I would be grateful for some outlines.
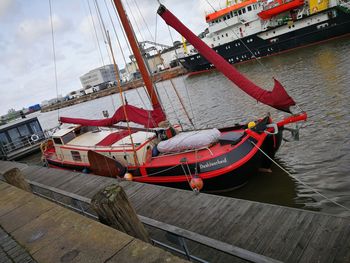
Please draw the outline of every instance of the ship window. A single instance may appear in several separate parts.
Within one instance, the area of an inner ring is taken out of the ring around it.
[[[62,145],[62,143],[61,138],[53,138],[54,144],[58,145]]]
[[[228,37],[228,33],[226,33],[226,37]]]
[[[29,123],[29,125],[33,133],[37,133],[41,132],[41,129],[39,123],[36,121]]]
[[[20,135],[17,128],[13,128],[9,130],[8,129],[8,134],[11,140],[11,142],[15,142],[19,140],[20,136]]]
[[[72,159],[75,161],[80,161],[81,163],[82,159],[80,153],[81,152],[75,151],[71,151]]]
[[[216,40],[214,36],[213,41],[215,41]]]
[[[248,11],[251,11],[252,9],[251,5],[250,7],[249,5],[247,8]]]
[[[241,15],[242,14],[242,10],[240,10],[242,9],[238,10],[238,15]]]
[[[224,35],[222,33],[222,37],[224,37]]]
[[[5,144],[9,143],[9,141],[5,133],[0,133],[0,144]]]
[[[237,16],[237,11],[234,11],[234,16]]]
[[[245,12],[246,14],[246,9],[244,7],[242,10],[243,15]]]
[[[23,136],[27,136],[31,135],[31,134],[26,124],[22,124],[24,125],[19,126],[18,129],[22,137]]]
[[[76,137],[74,133],[75,132],[71,132],[67,134],[62,137],[62,140],[64,144],[65,144],[72,140]]]

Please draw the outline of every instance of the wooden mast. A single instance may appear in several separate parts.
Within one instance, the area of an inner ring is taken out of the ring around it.
[[[114,0],[114,2],[122,24],[133,52],[135,58],[139,68],[141,75],[143,79],[151,100],[151,102],[154,108],[160,107],[160,104],[154,89],[152,80],[147,69],[141,53],[139,49],[138,43],[130,24],[129,20],[122,5],[121,0]]]

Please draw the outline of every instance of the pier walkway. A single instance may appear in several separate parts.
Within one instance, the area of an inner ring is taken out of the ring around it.
[[[0,182],[0,226],[0,262],[37,263],[60,263],[64,262],[101,263],[107,263],[117,262],[121,263],[158,262],[180,263],[185,261],[163,250],[109,227],[60,206],[56,204],[12,186],[6,183]]]
[[[41,167],[8,162],[0,162],[0,174],[14,167],[18,167],[32,186],[45,186],[49,189],[57,191],[68,192],[72,196],[79,196],[89,200],[99,189],[114,183],[118,183],[123,187],[138,215],[142,218],[159,222],[181,229],[189,237],[188,233],[199,234],[200,239],[216,240],[219,245],[230,249],[238,247],[269,258],[285,262],[350,262],[350,219],[309,211],[213,195],[205,194],[198,194],[188,191],[124,181],[120,182],[116,179]],[[187,245],[192,253],[211,262],[242,262],[242,259],[228,259],[226,255],[216,253],[210,248],[204,249],[194,244]],[[172,240],[172,236],[168,236],[168,241]]]

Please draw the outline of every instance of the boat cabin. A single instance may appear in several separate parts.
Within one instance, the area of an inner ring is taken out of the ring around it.
[[[5,160],[17,160],[38,150],[41,142],[45,140],[45,135],[39,122],[37,117],[27,119],[22,119],[11,122],[4,125],[0,126],[0,159]]]
[[[136,131],[132,131],[130,136],[128,130],[120,130],[113,128],[89,127],[77,125],[70,125],[69,127],[61,129],[52,135],[53,149],[52,154],[55,154],[57,159],[64,163],[68,163],[82,167],[89,167],[88,152],[90,150],[117,160],[124,165],[135,166],[134,150],[136,153],[138,163],[144,163],[146,160],[147,151],[149,153],[157,138],[155,132]]]

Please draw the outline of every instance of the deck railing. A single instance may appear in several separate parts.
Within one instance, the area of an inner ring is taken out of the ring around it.
[[[12,152],[19,150],[19,149],[32,146],[42,141],[46,138],[45,135],[45,133],[41,131],[34,134],[29,135],[20,137],[17,139],[11,142],[7,143],[3,143],[1,144],[2,152],[5,156]]]
[[[250,262],[257,262],[261,263],[272,262],[281,262],[274,259],[249,251],[233,245],[216,240],[182,228],[155,220],[144,216],[138,215],[139,218],[144,225],[149,229],[153,229],[158,232],[160,231],[163,238],[159,238],[159,235],[150,236],[153,244],[173,252],[180,254],[190,261],[199,262],[210,262],[191,253],[189,244],[202,246],[206,250],[211,249],[215,251],[215,254],[221,253]],[[91,199],[71,193],[65,191],[60,189],[48,186],[29,180],[27,180],[31,186],[34,194],[41,196],[82,214],[83,215],[98,221],[97,216],[90,206]],[[164,236],[169,237],[174,241],[165,243]]]

